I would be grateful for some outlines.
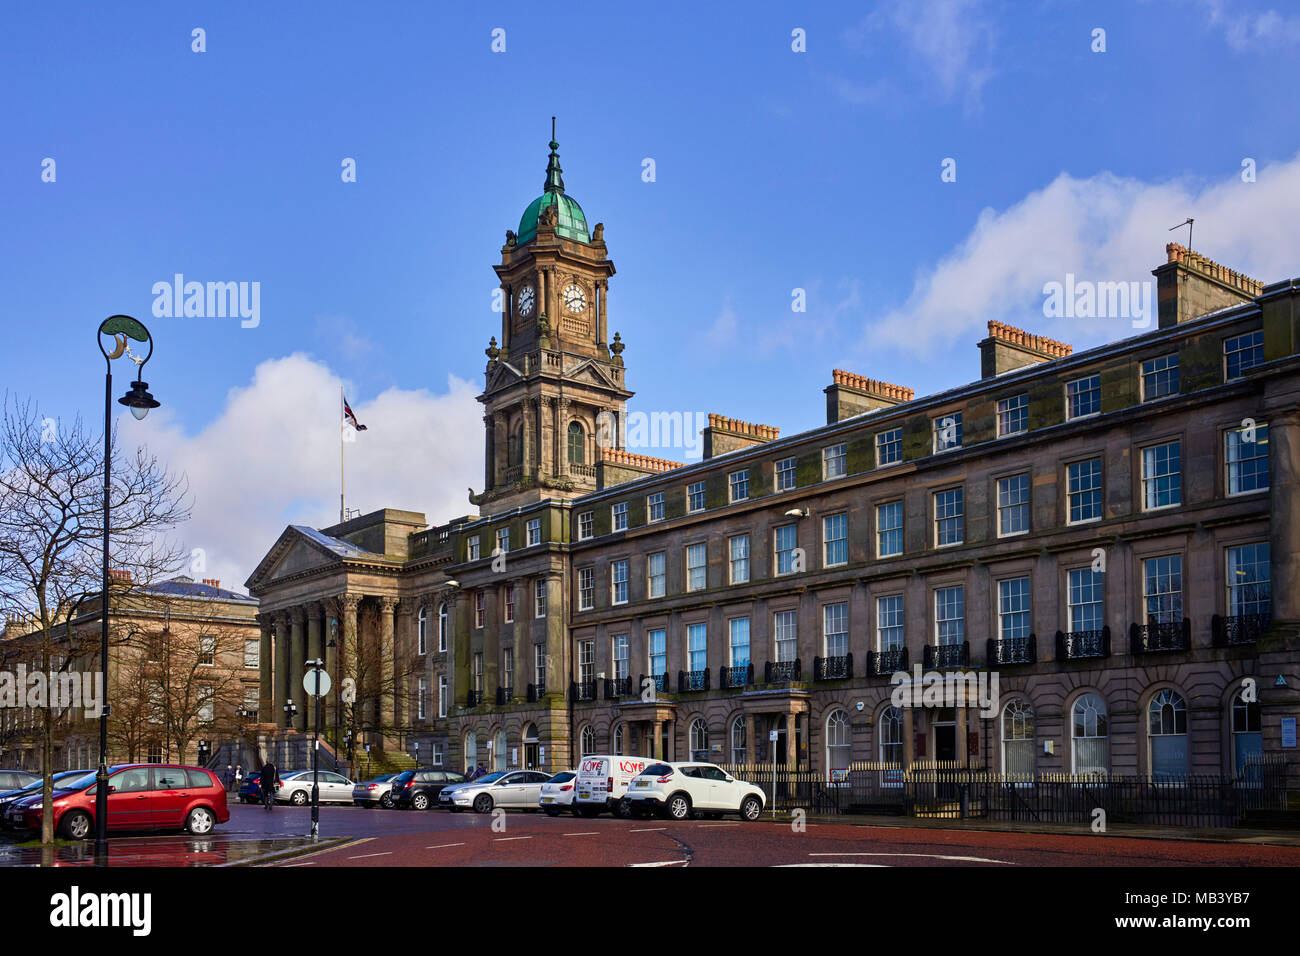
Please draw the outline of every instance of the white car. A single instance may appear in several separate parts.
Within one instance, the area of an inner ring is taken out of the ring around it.
[[[756,786],[736,779],[716,765],[696,762],[658,762],[649,766],[633,780],[627,794],[627,799],[634,815],[643,816],[655,811],[675,820],[684,820],[695,814],[737,813],[743,820],[756,821],[761,815],[765,801],[764,792]]]
[[[307,770],[282,775],[283,786],[276,793],[277,802],[302,806],[310,804],[313,784],[313,771]],[[352,803],[355,783],[343,775],[330,771],[320,770],[318,774],[319,796],[320,803]]]
[[[577,773],[574,806],[575,812],[584,817],[594,817],[607,810],[618,816],[625,817],[629,816],[629,804],[623,800],[633,779],[655,760],[651,758],[621,755],[590,755],[582,758]]]
[[[573,810],[573,803],[576,790],[576,773],[571,770],[565,770],[557,773],[541,785],[539,801],[541,807],[548,816],[558,816],[563,809]]]

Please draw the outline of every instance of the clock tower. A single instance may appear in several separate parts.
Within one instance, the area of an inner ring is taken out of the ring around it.
[[[633,394],[624,388],[623,344],[618,333],[608,338],[607,307],[608,280],[615,272],[599,223],[589,232],[583,208],[565,191],[553,120],[553,128],[543,193],[525,209],[517,232],[507,231],[499,265],[494,266],[501,285],[502,319],[500,343],[494,335],[489,345],[485,389],[477,399],[485,405],[485,488],[470,499],[485,514],[498,513],[541,498],[574,497],[596,489],[596,466],[603,448],[623,449],[625,402]]]

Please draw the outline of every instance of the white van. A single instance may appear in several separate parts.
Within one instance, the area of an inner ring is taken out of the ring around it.
[[[581,759],[576,776],[576,793],[573,804],[574,809],[579,815],[587,817],[596,816],[607,809],[619,816],[626,817],[630,816],[627,801],[623,799],[633,779],[649,765],[655,762],[652,758],[614,755],[591,755]]]

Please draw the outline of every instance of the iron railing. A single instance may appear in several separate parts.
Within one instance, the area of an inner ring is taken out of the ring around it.
[[[496,704],[500,706],[509,703],[513,698],[515,689],[511,686],[499,686],[496,691]]]
[[[710,689],[710,670],[706,669],[687,671],[678,671],[678,691],[682,693]]]
[[[571,699],[574,701],[591,701],[596,699],[596,683],[595,679],[584,681],[576,681],[571,683]]]
[[[1056,656],[1057,660],[1103,658],[1111,656],[1111,635],[1109,625],[1100,629],[1066,632],[1057,631],[1055,636],[1056,642]]]
[[[765,675],[764,679],[766,683],[773,683],[797,681],[801,680],[801,661],[798,657],[791,661],[773,662],[769,661],[765,665]]]
[[[466,707],[471,709],[482,703],[482,693],[472,690],[467,691],[466,703]]]
[[[652,687],[656,693],[668,693],[668,676],[666,672],[665,673],[656,675],[641,675],[638,684],[638,688],[646,688],[646,679],[652,680]]]
[[[724,666],[720,667],[719,688],[741,688],[753,683],[754,678],[753,663],[748,663],[741,665],[728,667]]]
[[[545,685],[538,683],[531,683],[527,685],[526,694],[526,700],[531,703],[538,702],[545,693]]]
[[[986,667],[1022,664],[1032,664],[1037,662],[1036,635],[1031,633],[1028,637],[997,640],[991,638],[986,640]]]
[[[1135,654],[1188,650],[1191,646],[1191,622],[1189,617],[1176,621],[1141,625],[1134,623],[1130,625],[1130,653]]]
[[[605,681],[605,699],[617,699],[623,697],[631,696],[632,692],[632,681],[630,676],[621,678],[607,678]]]
[[[907,671],[910,664],[908,651],[905,645],[881,651],[869,653],[867,668],[870,676],[883,676],[888,677],[899,671]]]
[[[814,680],[819,681],[851,678],[853,674],[853,658],[851,653],[842,656],[820,657],[814,657]]]
[[[1246,645],[1256,643],[1258,639],[1268,627],[1271,621],[1269,614],[1254,614],[1227,616],[1216,615],[1212,616],[1212,634],[1214,646],[1219,647]]]
[[[924,649],[923,665],[926,670],[965,667],[969,667],[970,657],[968,640],[958,644],[926,645]]]

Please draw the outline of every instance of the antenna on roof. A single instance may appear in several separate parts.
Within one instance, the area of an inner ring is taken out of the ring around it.
[[[1192,231],[1194,219],[1190,217],[1189,218],[1173,227],[1172,227],[1167,231],[1173,231],[1180,228],[1185,225],[1187,226],[1189,231],[1187,248],[1190,252],[1192,249]]]

